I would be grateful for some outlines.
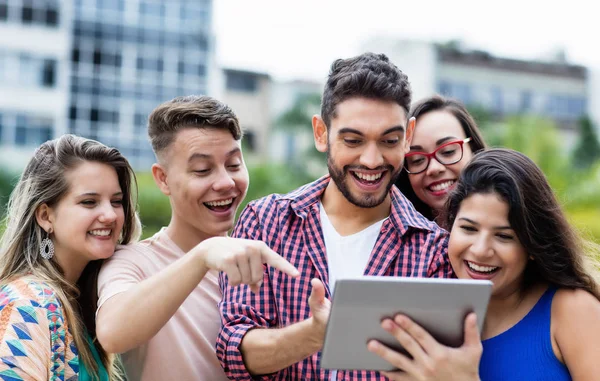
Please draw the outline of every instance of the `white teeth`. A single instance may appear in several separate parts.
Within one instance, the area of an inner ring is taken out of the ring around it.
[[[111,230],[109,229],[101,229],[103,230],[97,229],[99,230],[93,230],[88,233],[95,236],[108,236],[111,234]]]
[[[432,191],[438,191],[446,189],[450,187],[456,181],[452,180],[450,180],[448,181],[434,185],[429,187]]]
[[[209,202],[204,203],[209,206],[224,206],[229,205],[233,202],[233,198],[230,198],[230,199],[219,201]]]
[[[485,266],[481,266],[468,261],[467,262],[468,266],[473,270],[480,272],[488,273],[493,271],[497,269],[498,267]]]
[[[354,172],[357,177],[364,180],[369,181],[374,181],[382,177],[382,173],[380,173],[372,175],[365,174],[358,172]]]

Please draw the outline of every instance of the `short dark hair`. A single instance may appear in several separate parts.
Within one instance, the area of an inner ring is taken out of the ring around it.
[[[415,104],[408,115],[408,119],[415,117],[418,123],[419,118],[430,112],[437,111],[446,111],[450,113],[457,119],[461,126],[466,137],[471,139],[469,146],[474,154],[487,148],[486,144],[482,135],[474,119],[470,114],[464,104],[458,100],[437,95],[432,96],[425,98]],[[434,211],[428,205],[418,198],[411,185],[408,174],[404,169],[396,181],[396,185],[401,191],[413,204],[416,210],[430,220],[434,220]]]
[[[508,149],[492,149],[476,154],[469,164],[463,169],[456,187],[447,200],[444,220],[446,228],[451,230],[463,200],[475,194],[496,194],[507,203],[509,208],[508,219],[511,226],[528,256],[532,256],[526,267],[523,288],[536,283],[546,282],[556,286],[571,289],[584,289],[600,299],[600,295],[594,274],[587,271],[584,265],[587,259],[580,237],[569,223],[541,169],[530,159],[522,153]]]
[[[149,117],[148,124],[148,135],[154,151],[157,155],[170,145],[173,141],[176,133],[183,128],[210,128],[227,129],[231,133],[235,140],[240,140],[243,134],[237,117],[229,106],[214,98],[207,96],[190,95],[175,98],[160,105],[153,110]]]
[[[408,114],[411,101],[411,90],[407,75],[397,68],[384,54],[365,53],[352,58],[335,60],[331,66],[330,71],[324,90],[321,107],[321,117],[328,128],[331,120],[335,116],[336,106],[347,99],[354,97],[362,97],[397,102]]]

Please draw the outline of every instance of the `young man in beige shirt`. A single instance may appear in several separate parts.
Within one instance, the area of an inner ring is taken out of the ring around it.
[[[162,192],[170,198],[172,216],[169,225],[148,239],[133,245],[121,246],[101,270],[98,283],[97,338],[107,352],[121,353],[129,380],[227,380],[215,354],[214,346],[220,326],[220,319],[217,305],[221,299],[217,276],[219,271],[226,272],[231,282],[249,284],[256,292],[263,281],[263,262],[294,276],[298,274],[296,269],[260,241],[227,238],[225,233],[232,228],[236,211],[246,193],[249,180],[241,149],[242,134],[237,118],[228,106],[210,97],[178,97],[156,108],[149,117],[148,132],[158,162],[152,166],[153,177]]]

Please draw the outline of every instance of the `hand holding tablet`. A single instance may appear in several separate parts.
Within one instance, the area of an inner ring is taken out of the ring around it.
[[[398,339],[381,327],[385,318],[393,318],[399,314],[405,315],[422,327],[439,343],[451,347],[458,347],[463,344],[465,318],[469,312],[475,312],[478,317],[477,322],[480,330],[483,323],[491,291],[492,282],[488,281],[447,279],[388,277],[363,277],[365,278],[340,280],[336,283],[331,312],[327,327],[321,362],[321,367],[328,369],[369,370],[394,371],[395,367],[367,349],[367,343],[371,340],[375,340],[396,351],[407,354]]]

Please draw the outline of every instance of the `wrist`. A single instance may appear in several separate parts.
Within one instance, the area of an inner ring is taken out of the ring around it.
[[[309,327],[309,329],[307,337],[315,347],[319,350],[323,347],[326,327],[315,319],[313,315],[307,320]]]
[[[188,253],[194,267],[200,270],[201,273],[204,274],[211,268],[207,265],[206,260],[207,251],[203,241],[195,247]]]

